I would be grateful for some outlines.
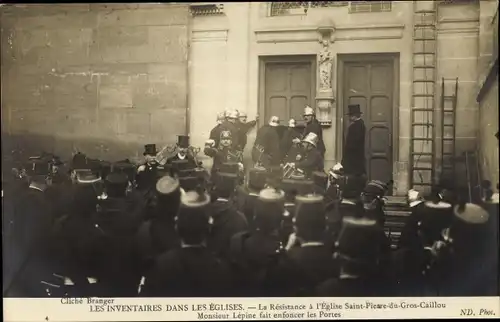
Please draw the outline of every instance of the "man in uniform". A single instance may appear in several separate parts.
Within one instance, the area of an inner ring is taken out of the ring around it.
[[[317,135],[313,133],[309,133],[302,141],[302,151],[296,158],[297,161],[292,165],[296,168],[294,169],[299,169],[303,171],[306,176],[310,177],[313,171],[323,171],[323,159],[321,154],[317,147],[319,139]]]
[[[363,178],[356,188],[360,194],[365,184],[364,179],[366,174],[365,163],[365,133],[366,131],[364,123],[361,117],[362,113],[360,110],[360,104],[348,105],[348,111],[347,115],[349,116],[351,123],[347,131],[344,145],[343,158],[341,162],[342,166],[343,166],[347,176],[358,178]]]
[[[231,287],[231,273],[227,264],[212,255],[206,246],[210,228],[210,216],[209,212],[210,196],[202,191],[190,191],[181,195],[181,207],[176,219],[176,229],[181,241],[181,247],[163,254],[157,259],[155,267],[146,275],[140,296],[147,297],[208,297],[227,296]]]
[[[230,256],[236,270],[236,274],[239,278],[237,287],[243,291],[243,296],[274,296],[279,294],[286,281],[280,279],[279,264],[283,255],[283,248],[280,239],[280,230],[285,214],[285,195],[284,191],[273,188],[266,188],[261,190],[255,202],[254,213],[254,231],[246,231],[236,234],[231,238],[230,245]]]
[[[295,155],[297,154],[291,149],[295,147],[297,151],[299,144],[293,142],[300,142],[301,134],[296,127],[296,122],[293,118],[289,120],[288,127],[283,136],[280,147],[281,151],[281,159],[285,160],[288,154]]]
[[[323,158],[325,153],[325,148],[323,140],[323,135],[321,126],[315,115],[314,109],[309,106],[306,106],[304,112],[304,117],[306,124],[305,128],[304,128],[302,136],[303,138],[310,133],[313,133],[317,135],[318,139],[317,147]]]
[[[215,127],[211,130],[210,134],[209,139],[216,140],[218,140],[220,136],[220,130],[221,126],[225,121],[226,119],[225,114],[226,116],[226,112],[221,112],[217,114],[217,123]]]
[[[279,137],[276,128],[279,124],[279,118],[276,116],[272,116],[268,124],[259,129],[257,135],[252,152],[252,159],[256,164],[260,164],[267,168],[271,168],[279,165],[280,160],[279,147]]]
[[[234,150],[241,151],[239,139],[239,132],[237,124],[239,115],[236,110],[226,111],[226,120],[221,124],[219,132],[219,136],[216,140],[216,146],[219,146],[221,144],[222,136],[221,138],[222,133],[229,131],[231,135],[231,148]]]
[[[181,135],[178,136],[178,141],[177,145],[178,149],[178,152],[175,156],[171,157],[167,160],[167,164],[172,164],[173,161],[187,160],[188,164],[186,168],[190,169],[198,167],[194,158],[189,152],[189,136]]]
[[[291,234],[286,248],[288,257],[290,262],[290,285],[294,294],[298,296],[311,296],[316,285],[338,274],[338,267],[332,257],[331,250],[325,245],[326,219],[324,208],[324,200],[321,195],[313,194],[307,195],[300,195],[296,197],[296,206],[294,218],[294,233]]]
[[[247,142],[247,135],[250,130],[254,127],[255,127],[258,121],[258,115],[256,116],[256,120],[251,121],[247,123],[247,113],[243,111],[239,111],[239,116],[237,124],[238,129],[240,134],[239,139],[240,149],[243,150],[245,149]]]

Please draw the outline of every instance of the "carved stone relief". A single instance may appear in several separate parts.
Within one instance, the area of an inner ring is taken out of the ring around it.
[[[316,113],[318,121],[325,126],[330,126],[332,123],[331,112],[334,100],[335,101],[332,81],[334,61],[334,55],[331,49],[331,45],[334,41],[334,34],[335,28],[333,24],[329,19],[324,19],[318,28],[319,40],[321,47],[318,57],[318,88],[316,98],[317,113]]]

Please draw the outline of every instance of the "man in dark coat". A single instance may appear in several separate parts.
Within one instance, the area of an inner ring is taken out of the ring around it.
[[[148,191],[154,189],[157,179],[157,174],[158,164],[155,159],[157,152],[155,144],[145,144],[145,150],[143,154],[145,158],[145,163],[139,166],[137,170],[136,180],[138,189],[142,191]]]
[[[215,127],[211,130],[209,137],[209,139],[216,140],[218,144],[218,140],[220,136],[220,130],[221,126],[225,121],[225,112],[221,112],[217,114],[217,123]]]
[[[289,260],[290,287],[293,295],[300,296],[312,296],[314,288],[320,283],[329,278],[337,276],[338,272],[338,267],[332,256],[331,249],[325,244],[326,220],[324,208],[324,198],[320,195],[300,195],[296,197],[296,206],[294,218],[294,233],[290,235],[290,238],[286,247]]]
[[[239,116],[237,124],[237,126],[239,130],[240,135],[239,139],[240,145],[240,149],[243,150],[245,149],[247,142],[247,135],[250,130],[254,127],[255,127],[258,121],[258,115],[256,116],[256,120],[251,121],[247,123],[247,116],[246,112],[242,111],[239,111]]]
[[[345,140],[343,156],[341,163],[347,175],[362,176],[366,174],[365,161],[365,133],[366,131],[364,123],[361,117],[360,104],[349,105],[347,114],[351,121]]]
[[[322,156],[324,156],[326,150],[324,145],[322,127],[316,118],[314,110],[310,106],[306,106],[304,112],[304,118],[306,122],[306,125],[303,131],[302,136],[303,138],[310,133],[315,133],[318,137],[318,142],[317,147]]]
[[[280,277],[279,265],[281,260],[284,255],[284,249],[280,240],[280,230],[285,213],[285,193],[281,190],[273,188],[266,188],[261,191],[255,201],[254,214],[254,219],[255,227],[254,231],[246,231],[236,234],[231,238],[230,245],[230,253],[231,261],[234,265],[235,273],[238,277],[238,284],[237,288],[242,291],[241,296],[276,296],[281,295],[282,288],[286,285],[286,281]]]
[[[210,196],[202,191],[189,191],[181,195],[181,207],[176,219],[176,229],[181,240],[181,247],[167,252],[159,256],[154,267],[145,277],[140,297],[207,297],[228,296],[232,281],[231,272],[228,265],[213,255],[206,247],[207,239],[210,229],[210,217],[209,213],[210,201]]]
[[[197,166],[196,162],[193,156],[189,151],[189,147],[190,145],[189,140],[189,136],[181,135],[178,136],[178,141],[177,145],[178,149],[178,153],[172,157],[168,158],[167,160],[167,164],[172,164],[173,160],[174,161],[186,160],[189,164],[185,167],[189,169],[193,168],[196,168]]]
[[[267,168],[278,166],[280,161],[279,137],[276,128],[279,124],[279,118],[276,116],[272,116],[270,120],[269,124],[265,125],[259,129],[253,148],[252,153],[252,160],[256,163],[260,164]]]
[[[234,110],[226,112],[226,119],[220,126],[218,132],[219,136],[215,138],[217,148],[221,149],[220,145],[223,144],[222,139],[222,133],[229,131],[231,135],[231,149],[241,151],[239,139],[239,130],[237,125],[238,117],[238,112]]]

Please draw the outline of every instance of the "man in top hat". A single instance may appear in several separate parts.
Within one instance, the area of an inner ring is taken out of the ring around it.
[[[347,175],[362,176],[366,174],[365,163],[365,135],[366,129],[363,121],[361,118],[362,113],[359,104],[352,105],[348,105],[348,115],[351,122],[347,131],[344,145],[343,158],[341,162]],[[361,190],[364,187],[360,187]]]
[[[161,178],[156,184],[157,198],[155,206],[153,210],[152,216],[142,223],[137,234],[137,253],[140,272],[144,274],[151,269],[155,259],[163,253],[171,250],[180,246],[180,241],[175,228],[175,223],[174,219],[177,215],[180,207],[181,189],[179,181],[175,176],[168,175]]]
[[[325,148],[323,140],[323,135],[322,128],[319,122],[316,118],[314,109],[307,105],[304,110],[304,115],[303,115],[306,125],[303,131],[302,137],[304,137],[310,133],[313,133],[317,135],[318,139],[317,147],[323,158],[326,149]]]
[[[186,160],[189,164],[185,167],[190,169],[192,168],[196,168],[197,166],[196,162],[194,158],[189,152],[189,136],[183,135],[179,135],[178,137],[178,141],[177,145],[178,149],[178,153],[172,157],[171,156],[168,160],[167,158],[167,164],[172,164],[173,160],[174,161]]]
[[[296,127],[296,122],[293,118],[289,120],[288,127],[283,136],[281,140],[280,148],[281,150],[281,159],[286,160],[288,155],[292,155],[294,159],[300,149],[299,147],[300,139],[302,134]],[[293,143],[297,141],[299,143]]]
[[[313,294],[314,287],[328,278],[336,276],[338,272],[338,268],[333,258],[329,247],[325,246],[326,219],[324,208],[324,198],[320,195],[311,194],[311,195],[296,196],[296,206],[294,218],[294,233],[291,235],[287,247],[287,254],[290,261],[290,271],[292,279],[290,281],[293,294],[299,296],[309,296]]]
[[[238,111],[239,114],[238,121],[236,124],[238,128],[240,134],[239,138],[240,150],[244,150],[247,143],[247,135],[250,130],[254,127],[255,127],[258,121],[259,117],[257,114],[256,119],[247,123],[247,113],[243,111]]]
[[[137,170],[137,174],[136,178],[138,189],[144,191],[152,189],[156,183],[157,179],[157,174],[158,164],[156,161],[156,156],[158,152],[155,144],[147,144],[143,153],[145,160],[145,164],[140,165]]]
[[[218,181],[217,184],[212,187],[210,193],[211,202],[210,209],[210,214],[213,219],[210,235],[208,241],[208,246],[214,253],[223,258],[227,258],[229,250],[230,242],[231,237],[235,234],[248,230],[248,223],[243,213],[237,210],[233,190],[234,192],[234,187],[226,187],[230,189],[225,189],[224,185],[224,181]]]
[[[4,257],[9,259],[4,268],[4,295],[10,297],[45,297],[45,289],[40,283],[54,272],[54,255],[51,249],[53,245],[52,226],[52,211],[46,196],[45,192],[50,184],[48,163],[43,160],[32,160],[26,169],[29,179],[29,186],[22,194],[14,205],[14,212],[10,220],[4,223]]]
[[[336,277],[330,279],[320,284],[316,289],[316,296],[353,297],[374,297],[388,295],[382,292],[387,288],[387,281],[378,274],[382,271],[379,265],[379,259],[381,255],[380,240],[384,233],[382,227],[374,220],[359,216],[358,218],[350,217],[343,218],[342,229],[336,243],[336,252],[334,255],[340,265],[340,274]]]
[[[303,171],[307,176],[311,176],[312,172],[317,171],[323,171],[323,158],[318,148],[318,144],[319,140],[318,136],[314,133],[308,133],[302,141],[302,149],[301,153],[297,156],[296,160],[297,160],[294,164],[295,168]]]
[[[246,231],[236,234],[231,238],[230,245],[230,257],[236,269],[235,275],[239,277],[237,289],[244,290],[243,296],[279,296],[280,292],[286,281],[280,278],[279,265],[284,254],[284,250],[280,238],[280,231],[283,220],[285,216],[289,215],[285,208],[285,194],[282,190],[270,187],[260,191],[255,201],[255,206],[253,210],[254,222],[254,231]]]
[[[206,297],[227,296],[231,286],[231,272],[227,264],[215,257],[206,247],[210,229],[210,196],[203,191],[188,191],[181,195],[181,206],[176,219],[176,229],[181,241],[181,247],[167,252],[158,257],[155,267],[145,277],[140,296],[149,297]]]
[[[279,137],[278,133],[276,129],[279,125],[279,118],[276,116],[271,116],[269,123],[265,125],[258,130],[256,140],[255,140],[252,152],[252,160],[257,164],[259,164],[267,168],[278,166],[280,161],[279,146]]]

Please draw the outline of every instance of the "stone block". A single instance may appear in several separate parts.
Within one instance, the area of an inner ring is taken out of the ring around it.
[[[87,109],[91,109],[95,110],[97,107],[97,79],[93,79],[90,74],[85,75],[63,74],[57,78],[56,82],[52,85],[54,89],[53,94],[53,102],[55,107],[66,107]]]
[[[186,108],[174,108],[163,110],[151,111],[151,135],[160,139],[163,141],[168,142],[175,143],[176,135],[185,134],[186,116]]]
[[[114,47],[126,47],[143,46],[147,45],[148,41],[148,32],[149,28],[145,26],[112,26],[104,27],[100,26],[97,33],[93,33],[94,41],[98,42],[99,48]]]
[[[19,16],[16,26],[16,29],[31,30],[36,30],[68,28],[68,29],[75,28],[95,28],[97,25],[97,15],[93,13],[84,10],[78,11],[69,10],[63,13],[51,14],[45,14],[32,8],[31,14],[27,16]],[[54,5],[50,5],[47,7],[51,7]]]
[[[99,20],[100,26],[155,26],[186,25],[188,22],[189,13],[188,5],[175,5],[163,4],[149,5],[149,8],[144,6],[148,4],[91,4],[91,10],[99,13]]]
[[[466,110],[458,110],[456,114],[456,137],[467,137],[469,138],[477,136],[479,121],[478,116],[479,115],[478,110],[472,109]]]
[[[90,65],[90,69],[91,69],[93,73],[103,74],[100,79],[105,79],[109,75],[113,76],[114,75],[133,75],[144,74],[148,73],[148,64],[144,63],[120,63],[122,64],[114,63],[104,63],[100,64],[94,64]]]
[[[444,58],[439,60],[437,71],[437,79],[440,83],[441,78],[451,78],[458,77],[462,81],[477,81],[477,57],[470,57],[472,58],[456,59],[450,59]]]
[[[150,114],[146,112],[138,111],[128,111],[125,116],[126,133],[130,134],[134,134],[147,136],[150,132]]]
[[[132,92],[129,85],[122,85],[117,84],[113,85],[101,85],[99,89],[99,108],[133,108]]]
[[[187,26],[183,25],[178,26],[171,26],[167,27],[159,26],[155,26],[149,27],[149,45],[152,50],[164,56],[163,62],[180,62],[188,60],[188,48],[189,36]]]
[[[38,134],[53,134],[53,125],[50,118],[48,113],[41,109],[33,109],[27,110],[11,110],[11,119],[10,128],[13,133],[25,132],[29,133]]]
[[[101,137],[108,138],[113,138],[121,134],[126,132],[126,113],[122,111],[118,110],[113,110],[99,110],[98,113],[97,131]]]

